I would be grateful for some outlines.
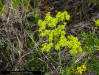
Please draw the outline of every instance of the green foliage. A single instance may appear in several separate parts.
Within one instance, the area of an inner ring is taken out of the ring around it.
[[[99,7],[99,0],[90,0],[90,2],[94,4],[94,5]]]
[[[13,7],[15,8],[19,6],[19,4],[24,4],[28,5],[28,1],[26,0],[11,0]]]
[[[84,31],[82,34],[83,38],[82,43],[84,50],[86,50],[88,52],[92,52],[93,51],[94,52],[99,49],[99,38],[98,37],[99,33],[88,32],[90,33],[86,34]]]
[[[89,0],[93,3],[98,3],[99,1],[99,0]]]
[[[99,75],[99,60],[97,60],[95,56],[92,56],[92,60],[89,62],[88,63],[87,67],[88,69],[86,70],[91,71],[97,71],[97,75]]]
[[[97,0],[89,0],[93,3],[96,3]]]
[[[18,6],[20,4],[21,0],[11,0],[12,2],[12,4],[14,8]]]
[[[7,66],[6,66],[8,70],[11,70],[11,64],[9,63],[10,57],[11,52],[7,45],[7,44],[2,43],[1,39],[0,42],[0,56],[2,61],[6,63],[3,65],[7,64]]]
[[[2,0],[0,0],[0,6],[3,6]]]
[[[2,2],[2,0],[0,0],[0,16],[3,12],[4,14],[5,8],[5,7]]]
[[[91,30],[88,34],[84,32],[82,33],[83,39],[82,41],[83,51],[84,49],[89,56],[87,57],[90,58],[90,61],[88,61],[87,66],[87,70],[90,71],[97,71],[98,75],[99,73],[99,65],[98,67],[99,63],[99,62],[96,58],[95,51],[96,53],[98,49],[99,51],[99,37],[98,39],[99,33],[91,32]]]

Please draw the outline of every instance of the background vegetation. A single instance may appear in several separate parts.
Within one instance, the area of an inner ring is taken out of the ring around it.
[[[9,71],[41,71],[45,73],[45,75],[99,75],[99,1],[97,0],[0,0],[0,71],[6,70]]]

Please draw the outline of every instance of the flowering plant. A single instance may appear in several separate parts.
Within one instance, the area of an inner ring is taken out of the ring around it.
[[[66,33],[65,31],[65,27],[67,23],[68,22],[65,22],[70,20],[70,16],[67,11],[63,11],[65,12],[58,12],[56,15],[56,17],[52,17],[50,14],[50,12],[47,13],[44,19],[45,20],[39,20],[38,23],[39,27],[40,37],[47,37],[48,39],[48,41],[43,43],[41,46],[43,47],[41,49],[44,53],[44,51],[47,52],[48,52],[52,49],[50,48],[54,48],[56,50],[60,50],[61,47],[65,47],[66,46],[71,49],[70,52],[72,54],[77,54],[78,52],[82,52],[82,48],[80,46],[80,42],[79,42],[77,37],[75,37],[72,35],[67,36],[67,38],[65,37]]]

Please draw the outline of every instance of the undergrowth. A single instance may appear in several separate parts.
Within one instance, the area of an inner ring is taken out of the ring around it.
[[[88,32],[81,32],[81,36],[79,37],[75,36],[71,34],[67,35],[66,29],[68,26],[69,22],[71,19],[72,18],[67,11],[62,12],[58,11],[60,12],[57,11],[56,16],[50,16],[52,15],[51,12],[46,13],[45,17],[42,19],[40,19],[39,13],[39,9],[37,5],[37,1],[36,0],[32,1],[26,0],[9,0],[10,4],[9,10],[8,14],[6,14],[7,8],[3,3],[2,0],[0,0],[0,16],[4,17],[5,20],[1,20],[5,23],[0,23],[1,27],[0,38],[0,66],[4,68],[2,70],[0,67],[0,70],[17,71],[26,71],[24,70],[31,71],[41,71],[51,75],[51,73],[58,75],[82,75],[88,72],[95,71],[97,72],[97,75],[99,74],[99,62],[97,57],[95,54],[98,52],[99,48],[99,32],[98,34],[99,26],[99,22],[98,18],[97,20],[94,19],[92,24],[93,30],[91,30]],[[82,11],[80,8],[80,19],[82,22],[83,18],[82,15]],[[89,0],[92,2],[96,4],[96,0]],[[29,3],[33,2],[33,6]],[[5,19],[4,15],[7,15],[8,15]],[[16,14],[22,14],[17,16],[16,15]]]

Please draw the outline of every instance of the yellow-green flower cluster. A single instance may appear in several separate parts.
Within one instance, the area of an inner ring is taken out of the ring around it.
[[[79,66],[81,67],[77,67],[77,71],[75,72],[82,74],[82,72],[86,70],[86,66],[84,65]]]
[[[81,66],[74,67],[72,70],[73,73],[79,73],[81,75],[85,70],[86,72],[86,66],[85,65],[81,65]]]
[[[51,48],[52,46],[53,48],[53,43],[49,43],[48,45],[48,43],[44,43],[43,45],[42,43],[42,47],[41,50],[44,51],[49,52]]]
[[[95,20],[95,25],[97,29],[99,26],[99,20]]]
[[[56,17],[52,17],[50,14],[50,12],[47,13],[44,20],[43,21],[41,20],[38,21],[40,36],[41,37],[48,37],[48,41],[42,44],[42,46],[41,50],[44,51],[49,52],[50,51],[52,47],[56,50],[60,50],[61,47],[65,47],[66,46],[70,48],[71,49],[70,52],[72,54],[77,54],[78,52],[82,52],[82,48],[80,46],[80,42],[79,42],[77,37],[71,36],[73,35],[68,36],[68,41],[65,36],[66,34],[65,30],[64,29],[67,23],[68,22],[65,22],[70,20],[70,15],[66,12],[68,11],[63,11],[65,12],[58,12],[56,15]]]
[[[64,13],[58,12],[57,16],[56,14],[57,21],[60,21],[58,22],[66,20],[69,21],[70,20],[70,16],[67,11],[62,12]]]
[[[50,14],[50,12],[47,13],[44,20],[39,20],[38,23],[39,27],[40,37],[43,37],[48,36],[48,41],[47,42],[42,44],[42,48],[41,49],[42,51],[46,51],[46,52],[50,51],[51,48],[55,46],[56,51],[57,50],[61,49],[59,48],[62,47],[66,46],[66,41],[67,41],[65,37],[65,33],[66,34],[64,30],[65,27],[67,23],[64,21],[68,20],[66,21],[70,20],[70,15],[66,12],[68,11],[63,11],[65,12],[58,12],[56,16],[57,17],[52,17]],[[55,43],[54,45],[52,44]]]
[[[73,54],[81,53],[82,51],[82,49],[80,45],[82,44],[78,41],[78,38],[71,35],[67,37],[69,40],[67,43],[67,45],[70,49],[71,47],[70,53]]]

